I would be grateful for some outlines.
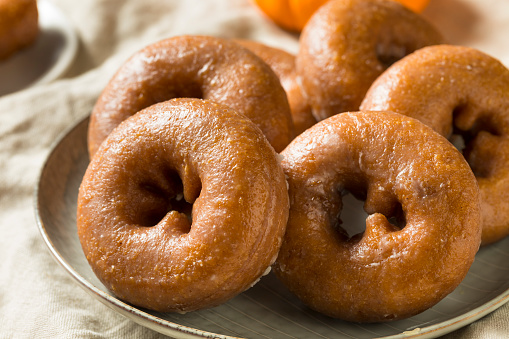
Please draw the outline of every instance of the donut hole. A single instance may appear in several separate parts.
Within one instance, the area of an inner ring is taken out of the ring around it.
[[[152,184],[148,183],[140,184],[140,191],[142,191],[144,196],[139,201],[140,206],[138,210],[136,224],[147,227],[156,225],[161,219],[165,216],[169,209],[168,202],[165,198],[165,193],[158,187]]]
[[[491,137],[500,137],[501,133],[496,123],[493,119],[490,114],[484,114],[478,115],[476,119],[471,122],[467,115],[470,111],[467,105],[459,105],[453,112],[453,130],[449,140],[463,155],[469,164],[476,177],[481,178],[489,177],[492,173],[492,169],[490,165],[491,156],[487,154],[480,154],[484,150],[476,149],[479,143],[477,139],[482,134],[484,138]],[[472,156],[475,151],[475,157]],[[474,162],[474,158],[478,159]]]
[[[345,231],[349,238],[353,237],[364,232],[366,228],[365,221],[369,215],[364,209],[364,201],[355,197],[349,191],[345,191],[342,195],[342,201],[343,205],[340,216],[340,225],[337,225],[344,231]]]
[[[404,212],[401,203],[397,202],[393,207],[393,210],[390,216],[388,217],[387,218],[390,223],[395,226],[399,229],[403,229],[405,227],[406,223],[405,213]]]
[[[450,136],[448,139],[455,147],[457,149],[461,152],[463,153],[463,152],[465,148],[465,140],[462,134],[457,131],[454,131]]]
[[[375,54],[378,61],[385,70],[396,62],[403,58],[417,49],[418,47],[414,41],[410,41],[400,34],[395,34],[394,27],[387,25],[387,27],[382,27],[378,33],[375,46]]]
[[[149,227],[157,225],[169,212],[174,211],[186,216],[190,227],[192,220],[192,203],[188,202],[184,199],[183,188],[183,184],[179,176],[176,172],[167,174],[167,180],[164,184],[148,181],[144,181],[139,184],[140,196],[137,200],[137,210],[135,223],[139,225]]]
[[[381,41],[376,45],[376,49],[375,51],[377,59],[384,69],[389,68],[393,64],[404,57],[409,53],[408,49],[405,46],[388,41]]]
[[[346,232],[349,238],[357,238],[365,232],[366,228],[366,219],[370,214],[379,213],[383,214],[393,226],[401,230],[406,224],[405,215],[401,204],[395,199],[391,199],[391,202],[386,207],[379,210],[367,212],[365,207],[365,198],[362,198],[362,194],[357,193],[353,194],[347,190],[342,191],[342,201],[343,205],[340,216],[340,225],[338,225],[342,231]]]

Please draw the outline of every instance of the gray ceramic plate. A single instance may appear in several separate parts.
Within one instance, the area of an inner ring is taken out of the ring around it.
[[[2,81],[0,81],[0,96],[14,92],[28,87],[47,83],[56,79],[66,71],[74,58],[78,47],[78,38],[70,22],[62,12],[52,2],[45,0],[38,0],[39,23],[40,33],[34,44],[27,48],[16,53],[6,60],[0,61],[0,74],[2,74]]]
[[[262,279],[257,285],[226,303],[216,308],[185,314],[163,314],[137,308],[125,303],[111,295],[93,274],[82,252],[76,232],[76,204],[78,188],[88,163],[86,136],[88,120],[86,119],[73,128],[60,139],[49,156],[42,170],[36,191],[35,206],[40,231],[49,249],[55,258],[86,291],[111,308],[138,323],[161,333],[178,338],[228,338],[235,337],[258,338],[367,338],[379,337],[392,338],[430,338],[445,334],[468,324],[491,312],[508,301],[509,289],[509,239],[488,247],[481,249],[467,277],[457,289],[433,308],[417,316],[405,320],[382,324],[362,324],[350,323],[325,317],[306,308],[270,274]],[[363,219],[363,211],[351,212],[359,207],[354,203],[347,201],[345,211],[347,219]]]

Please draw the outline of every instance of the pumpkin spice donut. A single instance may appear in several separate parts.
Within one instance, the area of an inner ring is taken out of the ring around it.
[[[320,120],[339,113],[358,110],[363,97],[373,81],[393,62],[424,46],[442,43],[442,37],[425,19],[396,1],[378,0],[334,0],[325,4],[314,14],[306,25],[300,38],[300,48],[295,61],[304,96],[310,101],[315,119]]]
[[[483,245],[495,242],[509,235],[509,71],[502,63],[490,56],[475,49],[459,46],[442,45],[424,48],[397,62],[376,80],[368,92],[361,106],[365,110],[391,110],[420,120],[447,138],[461,135],[465,143],[463,154],[476,176],[480,187],[483,225],[482,241]]]
[[[107,135],[121,122],[138,111],[155,103],[178,97],[204,98],[225,104],[250,118],[264,133],[273,147],[279,152],[285,147],[294,136],[292,119],[287,98],[279,80],[270,67],[250,51],[233,42],[214,37],[198,36],[179,36],[164,40],[148,46],[137,53],[124,63],[110,81],[98,99],[91,115],[88,139],[89,153],[93,155]]]
[[[294,124],[295,134],[299,134],[316,123],[316,119],[313,117],[310,106],[303,96],[297,81],[297,76],[295,66],[295,56],[287,52],[277,48],[268,46],[258,42],[247,40],[241,40],[239,39],[234,41],[250,50],[267,63],[273,70],[279,78],[284,89],[287,95],[292,115],[292,119]]]
[[[279,279],[308,306],[327,315],[354,322],[380,322],[410,317],[431,307],[451,292],[464,278],[479,247],[481,235],[479,193],[475,178],[468,165],[456,148],[432,129],[415,119],[390,112],[354,112],[336,115],[318,123],[294,139],[283,152],[283,169],[288,179],[291,205],[286,233],[274,270]],[[363,207],[368,214],[365,233],[349,237],[341,227],[342,194],[345,190],[366,201]]]
[[[253,285],[269,268],[276,258],[283,236],[288,215],[288,196],[285,178],[275,152],[259,129],[252,121],[227,106],[199,99],[175,99],[156,104],[125,120],[110,134],[92,159],[79,190],[77,218],[78,234],[85,254],[94,272],[107,288],[120,298],[135,305],[163,312],[186,312],[218,305]]]
[[[38,13],[37,2],[34,0],[0,0],[0,60],[7,58],[17,51],[32,44],[36,39],[39,33],[38,18]]]

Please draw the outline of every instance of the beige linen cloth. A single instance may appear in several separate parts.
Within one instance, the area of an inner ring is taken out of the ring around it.
[[[51,256],[37,229],[33,208],[33,191],[42,165],[58,135],[90,112],[99,93],[120,64],[135,51],[148,44],[167,37],[185,34],[196,34],[255,39],[293,52],[297,51],[297,37],[281,30],[266,19],[246,0],[98,0],[78,1],[52,0],[72,22],[80,39],[78,54],[66,75],[52,83],[0,97],[0,338],[158,338],[163,336],[130,321],[91,297],[76,284]],[[424,15],[436,25],[452,43],[476,47],[498,58],[509,66],[509,2],[502,0],[432,0]],[[500,338],[509,336],[509,304],[470,325],[446,336],[450,338]]]

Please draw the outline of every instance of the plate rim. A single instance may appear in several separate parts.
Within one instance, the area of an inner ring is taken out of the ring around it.
[[[33,204],[36,222],[40,233],[53,258],[62,266],[78,285],[105,305],[129,319],[143,326],[162,334],[177,336],[176,338],[206,338],[239,339],[243,337],[230,336],[206,331],[186,326],[160,318],[128,304],[98,288],[74,269],[55,247],[47,232],[43,221],[40,215],[40,201],[39,196],[41,183],[49,163],[58,149],[67,138],[79,129],[88,124],[90,117],[87,115],[60,134],[52,145],[40,169],[33,193]],[[387,336],[377,337],[387,339],[412,338],[433,338],[453,332],[474,322],[498,309],[509,301],[509,287],[499,294],[481,305],[467,312],[439,323]]]
[[[51,82],[59,77],[67,71],[75,57],[78,49],[78,37],[74,27],[64,13],[55,4],[48,0],[38,0],[37,5],[39,13],[39,25],[41,30],[42,30],[54,27],[59,27],[59,32],[63,34],[65,42],[65,48],[53,66],[39,78],[25,88],[33,87]],[[48,13],[52,13],[57,16],[59,25],[53,26],[54,23],[49,24],[44,20]]]

